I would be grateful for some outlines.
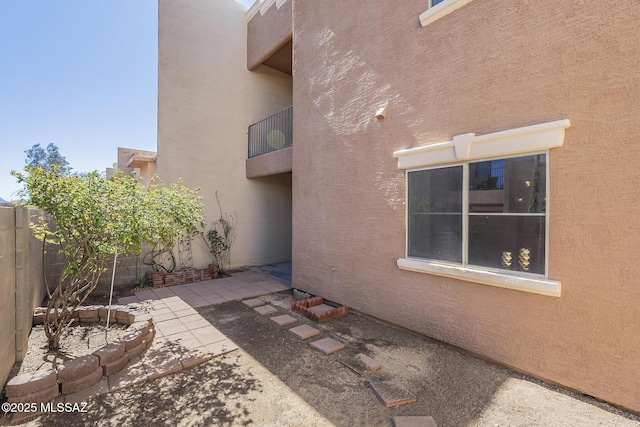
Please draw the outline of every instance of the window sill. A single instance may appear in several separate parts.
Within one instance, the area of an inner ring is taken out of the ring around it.
[[[403,270],[436,275],[493,286],[550,296],[561,297],[561,282],[546,279],[526,277],[522,277],[483,270],[475,268],[454,266],[431,261],[406,258],[399,258],[397,262],[398,267]]]
[[[431,7],[426,11],[422,13],[419,17],[422,28],[437,20],[447,15],[471,2],[472,0],[446,0],[432,7]]]

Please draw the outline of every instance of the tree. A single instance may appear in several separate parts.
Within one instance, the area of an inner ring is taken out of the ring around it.
[[[49,143],[45,150],[38,144],[33,145],[30,149],[25,151],[27,158],[25,162],[28,166],[35,167],[40,167],[46,171],[49,172],[55,171],[60,174],[68,174],[70,170],[69,164],[65,157],[61,155],[57,146],[53,143]]]
[[[47,213],[56,224],[49,225],[42,216],[31,226],[37,238],[57,245],[64,258],[64,267],[56,286],[49,297],[45,331],[51,352],[60,349],[60,340],[62,332],[72,321],[73,310],[82,304],[95,288],[109,258],[117,253],[140,253],[143,243],[159,241],[164,245],[171,245],[181,237],[193,235],[196,230],[204,225],[202,219],[204,206],[196,190],[190,190],[178,183],[166,188],[158,179],[153,179],[148,187],[142,187],[135,178],[121,173],[107,180],[96,171],[84,174],[64,175],[38,167],[26,166],[24,173],[12,172],[19,182],[24,183],[23,197],[28,204]]]

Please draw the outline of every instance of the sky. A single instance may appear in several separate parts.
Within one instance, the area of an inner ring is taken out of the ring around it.
[[[23,170],[26,157],[24,151],[39,143],[43,148],[54,142],[76,172],[104,170],[116,161],[117,147],[156,150],[157,130],[158,0],[0,0],[0,198],[13,201],[20,186],[10,174],[11,170]],[[248,7],[253,1],[238,0]]]

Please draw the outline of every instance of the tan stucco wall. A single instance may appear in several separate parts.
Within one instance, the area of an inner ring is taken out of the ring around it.
[[[255,69],[277,51],[291,40],[292,36],[292,6],[293,0],[288,0],[278,8],[273,4],[262,16],[259,11],[251,18],[247,24],[247,42],[246,46],[247,58],[247,68],[251,70]]]
[[[292,172],[292,163],[293,149],[291,146],[285,148],[261,155],[250,158],[246,160],[246,178],[255,178],[288,172]]]
[[[262,66],[250,73],[246,67],[246,26],[243,6],[231,0],[216,1],[200,0],[189,1],[186,8],[184,2],[161,0],[159,4],[159,101],[158,124],[158,174],[166,183],[175,182],[180,176],[188,187],[201,187],[207,210],[207,220],[210,224],[220,216],[215,197],[217,190],[224,212],[237,215],[237,237],[231,254],[233,266],[256,265],[290,260],[291,234],[291,177],[286,174],[249,181],[245,176],[245,161],[247,157],[247,129],[249,125],[291,105],[292,77]],[[200,241],[196,240],[193,245],[195,265],[207,265],[210,260]]]
[[[543,378],[640,412],[640,285],[635,269],[640,223],[637,183],[640,166],[640,84],[640,3],[632,1],[612,2],[565,0],[549,3],[535,1],[477,0],[422,29],[417,16],[426,9],[426,0],[343,2],[294,2],[294,163],[293,285]],[[563,147],[550,152],[550,278],[562,281],[562,297],[556,298],[398,270],[396,260],[405,254],[405,179],[392,155],[395,150],[442,141],[470,131],[481,134],[566,118],[572,120]],[[376,109],[388,103],[387,119],[373,119]]]

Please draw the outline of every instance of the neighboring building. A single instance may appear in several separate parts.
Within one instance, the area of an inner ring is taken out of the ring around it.
[[[182,176],[188,186],[202,186],[212,220],[219,214],[213,196],[218,190],[225,211],[238,211],[238,247],[233,249],[236,266],[287,260],[292,253],[293,286],[465,349],[521,371],[640,412],[640,285],[635,269],[640,227],[640,204],[635,187],[640,167],[640,3],[630,0],[611,2],[564,0],[553,2],[493,0],[303,1],[260,0],[243,16],[242,7],[229,0],[193,0],[185,4],[160,0],[159,174],[168,183]],[[294,113],[291,143],[285,112],[250,129],[251,147],[247,148],[246,127],[292,104]]]
[[[147,184],[152,177],[156,174],[157,164],[157,153],[153,151],[149,151],[126,148],[118,147],[118,152],[117,161],[112,168],[106,168],[106,175],[108,179],[120,170],[139,178],[143,184]]]
[[[185,186],[202,188],[201,194],[207,208],[206,219],[210,224],[221,216],[216,199],[217,194],[223,211],[236,219],[236,239],[231,252],[232,267],[291,261],[291,168],[286,173],[247,180],[245,174],[245,161],[247,157],[247,126],[292,104],[292,77],[263,65],[251,73],[246,66],[246,39],[245,7],[232,0],[196,0],[185,3],[168,0],[159,0],[159,87],[158,138],[158,174],[167,184],[182,178]],[[192,245],[194,266],[205,265],[211,262],[204,246],[197,241]]]

